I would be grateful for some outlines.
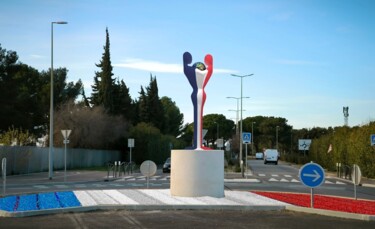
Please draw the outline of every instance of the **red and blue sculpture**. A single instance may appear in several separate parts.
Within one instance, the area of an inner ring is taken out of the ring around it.
[[[206,94],[204,89],[212,75],[213,69],[213,58],[211,54],[207,54],[204,59],[204,63],[200,62],[196,62],[191,67],[192,61],[192,55],[188,52],[183,53],[183,59],[184,73],[193,89],[191,96],[192,101],[194,108],[194,131],[193,144],[192,149],[200,150],[204,150],[211,149],[203,146],[203,138],[202,134],[203,126],[203,111],[204,105],[206,98]]]

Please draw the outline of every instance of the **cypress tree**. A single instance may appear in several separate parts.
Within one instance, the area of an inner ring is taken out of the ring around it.
[[[117,82],[114,86],[114,110],[113,114],[123,115],[122,116],[129,121],[134,122],[134,109],[131,97],[129,93],[129,88],[128,88],[123,80],[119,81],[117,78]]]
[[[108,28],[106,28],[106,43],[104,47],[104,52],[102,56],[102,59],[99,64],[95,65],[100,68],[101,71],[95,72],[94,83],[92,87],[93,93],[92,92],[91,102],[94,106],[103,105],[107,112],[112,114],[114,111],[114,79],[112,79],[113,74],[112,71],[113,69],[111,64],[110,55],[110,44],[109,37]]]
[[[141,90],[139,93],[140,95],[138,103],[138,122],[142,122],[149,123],[149,112],[148,103],[148,99],[144,90],[142,86],[141,85]]]
[[[153,124],[154,126],[160,130],[164,130],[164,113],[163,106],[159,97],[158,93],[158,89],[156,77],[152,77],[152,74],[150,77],[150,83],[148,87],[146,88],[147,92],[147,97],[149,122]]]

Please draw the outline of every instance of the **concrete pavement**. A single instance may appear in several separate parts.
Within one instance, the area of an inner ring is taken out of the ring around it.
[[[11,217],[19,217],[46,214],[54,214],[62,212],[76,212],[106,209],[150,210],[188,210],[192,209],[207,210],[282,210],[284,209],[345,218],[368,220],[375,220],[375,216],[337,212],[297,207],[252,193],[240,191],[225,191],[225,198],[201,197],[192,198],[184,197],[174,197],[170,195],[169,189],[111,189],[109,190],[76,190],[61,192],[39,193],[20,195],[7,196],[0,199],[0,216]],[[7,177],[7,185],[27,185],[60,183],[64,183],[64,172],[58,171],[55,172],[52,180],[48,179],[48,173],[39,173],[35,174],[11,176]],[[71,171],[67,173],[67,182],[71,183],[78,182],[96,182],[108,179],[106,171]],[[226,179],[242,179],[240,173],[226,174]]]

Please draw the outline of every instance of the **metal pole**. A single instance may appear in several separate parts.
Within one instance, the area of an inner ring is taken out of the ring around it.
[[[252,150],[252,154],[256,155],[255,154],[254,149],[254,134],[253,127],[254,123],[255,123],[257,122],[252,122],[252,135],[251,140]]]
[[[236,129],[236,134],[239,134],[239,126],[238,128],[239,122],[238,124],[239,118],[239,99],[237,99],[237,105],[236,120],[236,125],[237,131]]]
[[[278,152],[278,132],[279,126],[276,126],[276,148]]]
[[[248,157],[247,146],[248,145],[246,142],[245,146],[245,150],[246,154],[245,163],[246,175],[246,179],[247,177],[247,155]]]
[[[353,167],[354,171],[354,177],[353,181],[354,187],[354,197],[356,201],[357,199],[357,194],[356,185],[357,179],[356,181],[357,175],[356,167],[355,166]]]
[[[242,159],[243,161],[242,155],[243,139],[242,135],[243,133],[242,115],[243,103],[243,98],[242,100],[243,94],[243,77],[241,77],[241,105],[240,122],[240,151],[241,167],[241,171],[242,177],[244,177],[244,173]]]
[[[51,25],[51,70],[50,89],[50,120],[49,139],[49,178],[51,181],[53,174],[53,162],[52,158],[53,150],[53,85],[54,87],[53,82],[54,82],[53,77],[53,26],[54,22],[52,22]]]
[[[53,113],[54,101],[53,103],[54,96],[53,89],[54,85],[53,68],[53,24],[66,24],[68,23],[63,21],[59,21],[57,22],[51,22],[51,66],[50,93],[50,120],[49,139],[49,171],[48,175],[50,180],[52,179],[53,175],[53,132],[54,134],[53,125]]]
[[[132,147],[130,147],[130,156],[129,160],[131,161],[129,161],[131,164],[132,160]]]
[[[314,190],[315,189],[311,188],[311,208],[314,208]]]
[[[67,159],[66,161],[67,157],[67,154],[66,156],[67,152],[67,139],[64,140],[65,145],[64,158],[64,182],[66,182],[66,163]]]
[[[243,106],[243,78],[248,76],[252,76],[254,74],[244,75],[240,76],[235,74],[230,74],[233,76],[242,78],[241,79],[241,98],[240,96],[241,101],[241,105],[240,122],[240,159],[241,171],[242,177],[244,177],[243,160],[242,155],[242,151],[243,145],[242,147],[243,140],[242,136],[243,132],[242,116]]]

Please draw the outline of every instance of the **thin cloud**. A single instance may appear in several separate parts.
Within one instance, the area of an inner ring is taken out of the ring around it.
[[[113,64],[113,66],[118,67],[133,69],[145,71],[149,72],[168,73],[183,73],[183,68],[182,63],[180,64],[174,64],[164,63],[156,61],[151,61],[139,59],[126,59],[123,63]],[[228,69],[218,69],[214,68],[214,73],[236,73],[239,71]]]
[[[40,59],[45,58],[45,56],[35,54],[31,54],[30,56],[31,58]]]

